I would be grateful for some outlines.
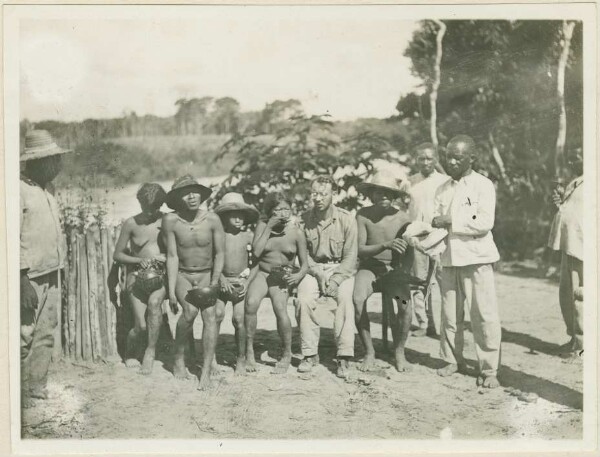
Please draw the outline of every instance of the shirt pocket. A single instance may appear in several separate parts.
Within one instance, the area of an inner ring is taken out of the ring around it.
[[[344,239],[340,237],[335,236],[330,238],[329,242],[331,255],[332,259],[336,260],[340,260],[342,257],[344,245]]]

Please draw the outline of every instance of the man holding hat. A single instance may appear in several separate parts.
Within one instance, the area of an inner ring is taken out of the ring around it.
[[[51,183],[60,172],[62,154],[70,151],[58,147],[48,132],[44,130],[32,130],[26,134],[24,149],[19,159],[24,166],[20,181],[20,246],[21,370],[22,401],[25,408],[32,405],[32,399],[47,399],[47,375],[52,354],[61,298],[60,279],[66,252],[66,245],[60,221],[57,201],[49,189]]]
[[[246,373],[246,332],[244,322],[244,315],[245,297],[248,285],[250,273],[249,266],[249,252],[252,244],[253,234],[250,230],[242,231],[244,226],[255,223],[258,219],[259,213],[255,207],[246,203],[242,195],[233,191],[224,195],[215,210],[221,219],[225,233],[225,246],[224,265],[220,280],[220,293],[216,306],[224,310],[226,304],[231,301],[233,308],[232,322],[235,329],[235,337],[237,349],[237,360],[234,374],[240,375]]]
[[[450,179],[440,186],[436,192],[433,227],[447,229],[446,248],[441,254],[442,273],[441,277],[442,309],[440,344],[440,355],[447,365],[437,371],[440,376],[448,376],[458,371],[465,372],[465,362],[463,357],[465,305],[470,311],[471,323],[479,366],[477,385],[487,388],[495,388],[499,386],[497,375],[500,360],[501,328],[496,298],[493,265],[500,258],[491,231],[494,225],[496,197],[493,183],[487,178],[472,169],[472,164],[476,157],[477,149],[472,137],[460,134],[450,140],[446,148],[445,167]]]
[[[176,211],[164,215],[162,224],[167,250],[167,270],[169,301],[172,311],[176,311],[178,301],[182,308],[182,313],[177,323],[175,340],[174,375],[177,379],[188,379],[189,374],[185,366],[185,350],[192,326],[200,308],[203,321],[202,341],[203,345],[203,366],[198,389],[203,390],[209,387],[212,362],[215,356],[219,325],[224,315],[215,305],[218,292],[218,285],[224,262],[224,231],[219,217],[215,214],[202,209],[200,205],[210,197],[211,189],[200,184],[189,174],[176,179],[166,198],[167,205]]]
[[[374,205],[360,209],[356,215],[358,231],[358,255],[360,263],[355,279],[353,298],[355,309],[355,321],[366,352],[363,362],[359,369],[364,372],[374,368],[375,353],[370,333],[370,323],[365,303],[376,290],[398,302],[398,317],[392,323],[395,346],[395,361],[396,369],[401,372],[410,370],[410,365],[405,358],[404,347],[409,334],[412,315],[412,305],[410,297],[409,275],[412,264],[412,256],[405,256],[408,244],[401,236],[403,231],[410,222],[408,214],[393,206],[393,202],[404,195],[404,191],[397,179],[389,173],[377,172],[370,181],[359,184],[356,189],[371,199]]]

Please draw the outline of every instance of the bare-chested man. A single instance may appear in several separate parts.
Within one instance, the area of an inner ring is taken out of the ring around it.
[[[220,218],[215,214],[204,210],[199,207],[211,194],[211,190],[200,184],[189,174],[177,179],[167,196],[166,203],[176,211],[163,216],[163,228],[165,235],[167,250],[167,269],[169,300],[172,309],[177,310],[177,301],[182,307],[182,314],[177,322],[175,342],[174,376],[179,379],[185,379],[189,377],[184,358],[185,350],[193,323],[198,313],[198,308],[189,301],[188,293],[192,287],[202,288],[211,285],[216,293],[224,262],[224,233]],[[203,366],[198,389],[203,390],[209,387],[210,383],[211,366],[215,355],[219,324],[223,317],[223,310],[213,306],[200,306],[203,325],[202,339],[203,347]]]
[[[114,260],[129,266],[128,270],[126,287],[128,298],[134,314],[134,327],[130,330],[127,340],[127,352],[125,364],[129,367],[139,366],[139,358],[142,337],[146,335],[147,328],[147,345],[144,355],[140,373],[145,374],[151,373],[155,356],[155,351],[160,329],[162,314],[161,307],[166,295],[166,289],[163,281],[158,281],[157,288],[149,291],[138,276],[140,272],[149,268],[154,268],[159,274],[164,274],[165,250],[160,235],[163,212],[159,211],[165,200],[166,192],[159,184],[151,183],[144,183],[138,191],[137,196],[142,212],[128,219],[124,223],[115,247]]]
[[[231,192],[224,195],[215,210],[221,219],[225,232],[225,250],[224,265],[220,280],[220,292],[216,307],[224,307],[228,302],[232,302],[233,310],[232,320],[235,331],[235,338],[237,350],[237,358],[235,371],[237,375],[246,373],[246,331],[244,321],[244,313],[245,299],[249,278],[249,253],[248,248],[252,245],[253,234],[250,230],[242,231],[243,226],[257,222],[259,211],[252,205],[246,204],[241,194]]]
[[[287,304],[290,288],[300,283],[308,270],[306,240],[302,229],[290,222],[291,206],[289,199],[283,193],[274,193],[268,195],[264,203],[264,213],[267,219],[258,223],[252,246],[254,254],[258,260],[258,265],[248,289],[245,312],[245,319],[247,334],[246,355],[247,371],[256,371],[253,342],[257,324],[257,313],[260,303],[269,294],[277,321],[277,326],[282,344],[282,358],[276,363],[273,374],[284,374],[291,364],[291,347],[292,333],[291,324],[287,311]],[[298,257],[300,269],[294,273],[293,268],[296,257]]]
[[[403,195],[395,177],[382,173],[377,173],[370,182],[361,183],[357,189],[370,198],[374,205],[359,210],[357,214],[359,269],[356,275],[353,296],[356,314],[355,318],[360,337],[365,347],[366,352],[362,365],[358,368],[362,371],[370,371],[374,366],[375,353],[370,333],[370,323],[366,308],[366,302],[373,293],[375,285],[384,294],[390,294],[397,301],[398,309],[397,319],[391,322],[395,345],[395,363],[397,371],[407,371],[411,368],[405,357],[404,348],[410,329],[412,310],[409,284],[395,283],[392,291],[389,283],[381,278],[393,269],[408,271],[410,260],[397,256],[404,254],[408,245],[399,235],[400,230],[410,222],[409,216],[392,205],[394,200]]]

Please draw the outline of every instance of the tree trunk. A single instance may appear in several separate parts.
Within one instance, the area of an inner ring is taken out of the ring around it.
[[[562,48],[558,63],[557,78],[557,95],[560,113],[559,116],[559,124],[556,144],[555,167],[555,177],[558,181],[565,175],[565,166],[564,151],[566,139],[567,122],[564,96],[565,76],[565,72],[570,50],[570,45],[573,32],[575,26],[575,22],[563,21],[562,26],[562,41],[561,39]]]
[[[441,80],[441,62],[443,51],[443,38],[446,31],[446,27],[445,23],[439,20],[433,21],[439,26],[436,38],[436,55],[434,69],[434,78],[431,89],[430,98],[430,134],[432,143],[437,147],[438,146],[437,125],[437,105],[438,91]],[[444,171],[440,164],[436,162],[436,169],[443,173]]]
[[[491,130],[488,135],[490,145],[492,152],[492,156],[499,170],[500,175],[504,184],[508,187],[510,184],[506,171],[504,163],[497,146],[493,135]]]

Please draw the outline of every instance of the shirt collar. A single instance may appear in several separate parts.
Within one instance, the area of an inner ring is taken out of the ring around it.
[[[324,226],[325,226],[334,221],[338,219],[339,215],[339,209],[334,205],[332,205],[332,210],[331,217],[326,219],[321,220],[316,217],[313,208],[310,212],[310,216],[311,220],[319,225]]]

